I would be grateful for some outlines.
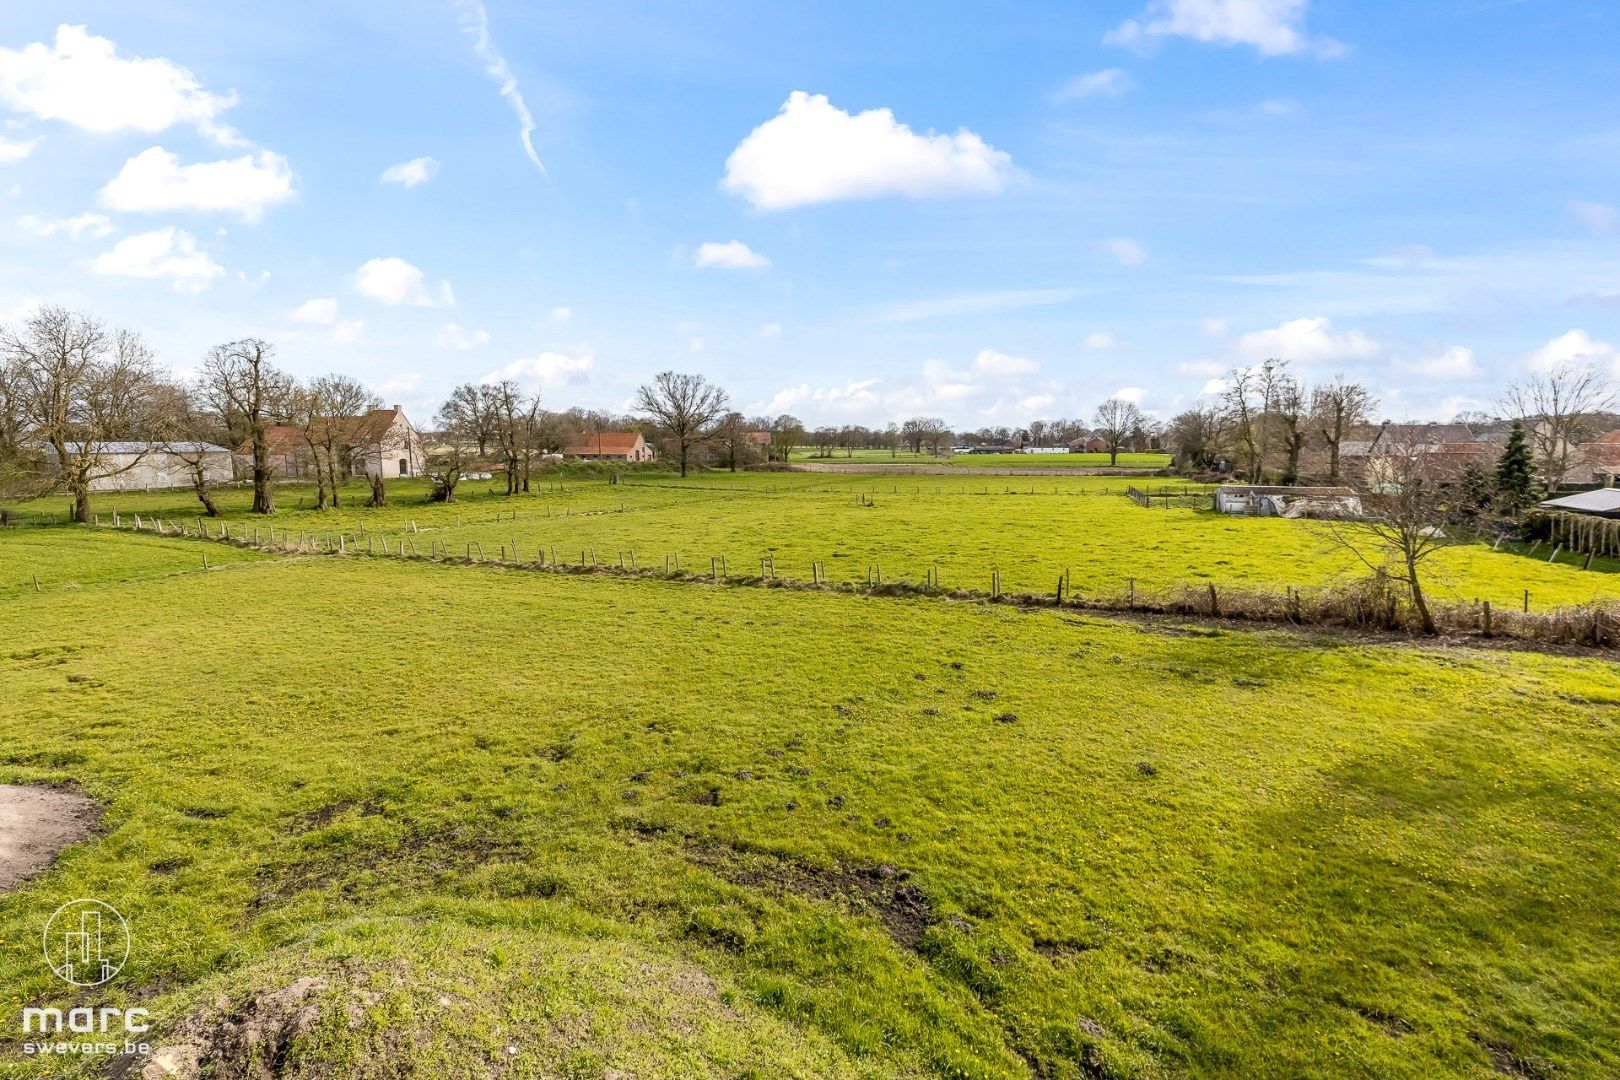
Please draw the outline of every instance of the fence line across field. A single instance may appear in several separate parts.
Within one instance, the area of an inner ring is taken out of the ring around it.
[[[1118,595],[1081,595],[1072,589],[1071,568],[1065,568],[1051,592],[1007,593],[999,567],[992,567],[986,576],[987,590],[967,585],[946,589],[938,565],[926,566],[921,583],[904,578],[884,580],[881,563],[868,563],[864,588],[868,594],[923,594],[1009,602],[1254,619],[1277,617],[1297,623],[1304,620],[1306,588],[1289,584],[1282,589],[1173,583],[1150,594],[1139,593],[1137,578],[1126,578]],[[275,526],[240,528],[233,536],[229,522],[209,523],[208,518],[172,519],[134,514],[126,527],[122,514],[113,511],[111,527],[208,540],[264,550],[310,554],[378,556],[377,543],[385,557],[422,558],[412,538],[401,535],[396,542],[363,528],[327,534],[283,529],[278,542]],[[1448,605],[1448,626],[1491,635],[1499,631],[1504,613],[1529,618],[1552,618],[1564,613],[1590,612],[1591,625],[1589,635],[1594,644],[1613,643],[1616,636],[1602,620],[1616,618],[1601,605],[1574,605],[1531,616],[1531,593],[1525,589],[1518,604],[1503,606],[1481,599]],[[534,561],[523,562],[518,541],[500,545],[498,564],[561,572],[591,572],[646,576],[650,571],[642,567],[632,547],[617,552],[617,565],[602,562],[593,548],[581,549],[578,567],[562,564],[553,548],[536,541]],[[732,577],[725,554],[712,556],[708,581],[732,584],[776,584],[797,587],[829,587],[860,592],[864,585],[853,577],[834,583],[821,560],[811,560],[809,580],[782,576],[773,554],[760,557],[759,577]],[[1609,538],[1605,533],[1582,529],[1578,522],[1557,524],[1558,534],[1590,542],[1592,548]],[[679,552],[665,556],[663,575],[680,580],[695,580],[681,568]],[[479,539],[465,543],[466,563],[491,563]],[[449,544],[432,540],[426,559],[452,562]],[[1313,597],[1332,598],[1339,591],[1333,586],[1311,586]],[[1265,607],[1266,597],[1281,598],[1276,612],[1258,613],[1255,604]],[[44,591],[37,571],[29,574],[35,592]],[[1224,602],[1236,597],[1236,613]],[[1457,611],[1466,612],[1465,625],[1458,622]],[[201,560],[204,570],[210,567],[205,551]],[[1564,546],[1555,542],[1553,560]],[[1532,555],[1542,543],[1538,540],[1529,548]]]

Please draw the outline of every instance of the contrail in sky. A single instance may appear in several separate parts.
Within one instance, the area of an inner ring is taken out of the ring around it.
[[[454,0],[460,10],[463,29],[473,38],[473,45],[476,55],[484,62],[486,73],[499,84],[499,92],[508,102],[520,123],[520,137],[528,157],[543,175],[548,175],[533,146],[532,135],[536,126],[516,80],[505,58],[495,46],[490,35],[487,13],[482,0]]]

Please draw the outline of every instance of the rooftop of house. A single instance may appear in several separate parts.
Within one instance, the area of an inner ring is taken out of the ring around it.
[[[639,433],[626,433],[608,432],[588,435],[579,437],[564,448],[563,454],[573,456],[598,455],[618,455],[630,453],[636,449],[642,438]]]

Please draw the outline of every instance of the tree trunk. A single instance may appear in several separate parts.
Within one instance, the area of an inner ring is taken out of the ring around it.
[[[74,521],[83,524],[88,524],[91,520],[90,493],[88,483],[80,482],[74,485]]]
[[[252,431],[253,477],[254,493],[251,512],[265,515],[274,514],[274,498],[271,483],[268,448],[263,427],[259,426]]]
[[[1423,592],[1415,561],[1409,556],[1407,560],[1408,580],[1414,605],[1419,615],[1422,632],[1427,635],[1437,635],[1437,628]]]
[[[1336,483],[1340,478],[1340,445],[1338,440],[1334,440],[1330,445],[1329,481]]]

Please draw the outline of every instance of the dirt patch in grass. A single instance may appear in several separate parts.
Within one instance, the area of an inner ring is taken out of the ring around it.
[[[741,852],[726,847],[689,845],[682,850],[686,857],[733,884],[777,895],[791,894],[815,900],[842,900],[874,915],[896,943],[911,951],[919,951],[925,931],[937,919],[922,889],[912,881],[910,871],[886,865],[838,864],[828,867],[819,867],[763,853]]]
[[[123,1059],[123,1068],[114,1067],[113,1077],[173,1076],[193,1080],[203,1074],[247,1080],[270,1080],[281,1073],[296,1040],[310,1033],[321,1018],[321,1000],[328,984],[319,977],[306,977],[279,988],[234,1003],[223,998],[183,1019],[170,1034],[170,1039],[144,1057]]]
[[[71,788],[15,785],[0,785],[0,893],[8,892],[25,880],[48,867],[60,851],[90,835],[100,820],[101,810],[92,800]]]

